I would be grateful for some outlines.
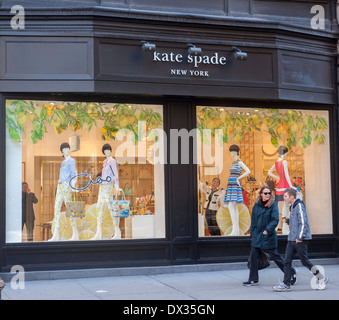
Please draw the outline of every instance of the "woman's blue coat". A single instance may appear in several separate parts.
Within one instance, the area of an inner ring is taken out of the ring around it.
[[[277,240],[277,234],[275,229],[279,222],[279,210],[277,204],[272,195],[266,208],[261,201],[260,195],[257,199],[252,211],[251,226],[251,237],[252,239],[251,246],[256,248],[267,249],[272,249],[277,248],[278,243]],[[269,235],[264,235],[263,233],[266,229]]]

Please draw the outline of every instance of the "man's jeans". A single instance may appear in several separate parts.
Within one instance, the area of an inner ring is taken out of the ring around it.
[[[288,241],[286,248],[285,255],[284,281],[283,282],[288,286],[290,286],[291,282],[291,269],[292,261],[296,253],[299,257],[303,265],[309,269],[311,272],[311,270],[314,266],[310,261],[308,258],[308,242],[309,241],[305,240],[304,241],[296,243],[295,241]],[[314,275],[318,275],[319,273],[319,279],[323,278],[323,277],[319,272],[318,268],[314,268]]]

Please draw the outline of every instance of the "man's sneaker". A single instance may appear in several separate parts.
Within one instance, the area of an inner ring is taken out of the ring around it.
[[[282,282],[275,286],[273,286],[273,290],[279,292],[284,292],[291,291],[291,290],[290,286],[288,286],[284,283]]]
[[[317,280],[317,285],[316,290],[323,290],[325,289],[327,284],[329,280],[327,276],[323,276],[325,277],[322,279]]]
[[[247,281],[242,283],[244,284],[242,285],[250,287],[251,286],[255,286],[259,285],[258,281]]]

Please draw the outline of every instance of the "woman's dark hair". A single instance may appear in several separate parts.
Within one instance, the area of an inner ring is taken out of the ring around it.
[[[105,154],[104,152],[105,150],[109,150],[112,151],[112,149],[110,145],[108,144],[104,144],[102,148],[102,153]]]
[[[60,147],[60,149],[61,153],[64,148],[69,148],[70,150],[70,146],[69,143],[65,142],[61,144]]]
[[[229,149],[230,152],[235,151],[233,152],[237,152],[238,156],[239,154],[240,149],[238,145],[231,145]]]
[[[279,156],[280,156],[288,152],[288,148],[286,146],[282,145],[283,146],[279,146],[278,151]]]
[[[262,191],[266,189],[270,190],[272,196],[272,189],[268,186],[264,186],[260,189],[259,194],[260,195],[264,192]]]

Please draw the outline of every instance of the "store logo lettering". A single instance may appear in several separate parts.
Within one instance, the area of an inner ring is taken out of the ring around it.
[[[88,174],[86,170],[85,173],[79,174],[71,178],[69,182],[69,185],[73,190],[78,191],[82,191],[88,189],[91,185],[92,184],[101,184],[105,182],[108,183],[112,182],[112,178],[109,176],[108,175],[106,179],[102,179],[99,175],[99,178],[98,176],[95,182],[92,179],[91,174]],[[89,182],[85,187],[81,188],[77,188],[72,186],[73,183],[72,182],[73,180],[78,178],[79,177],[89,177]],[[112,172],[113,176],[115,175],[111,166],[109,166]]]
[[[165,53],[156,52],[156,50],[153,54],[153,62],[176,63],[181,63],[186,62],[193,66],[194,68],[198,68],[202,65],[222,65],[220,66],[226,65],[228,59],[224,56],[220,56],[220,54],[216,52],[211,56],[207,55],[197,56],[188,55],[185,61],[183,54],[171,52],[169,53],[163,52]],[[173,68],[170,71],[170,75],[181,76],[207,77],[210,77],[209,71],[205,70],[197,70]]]

